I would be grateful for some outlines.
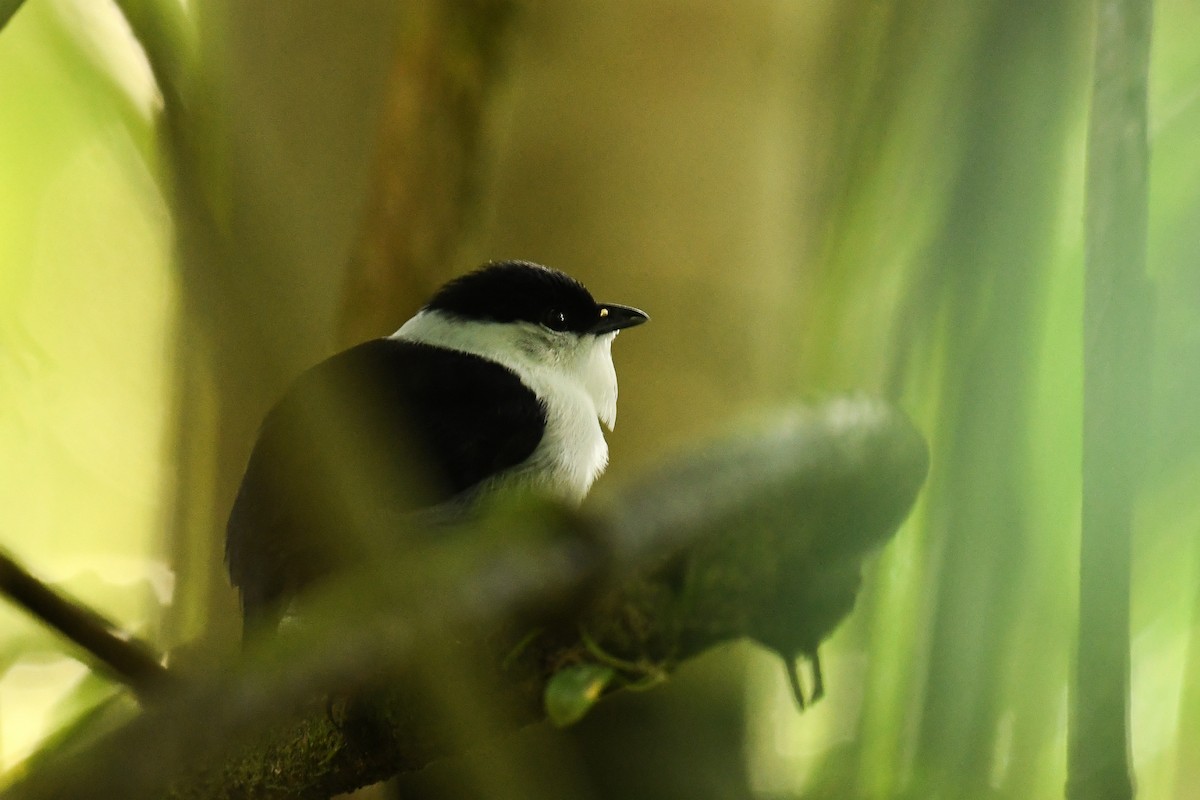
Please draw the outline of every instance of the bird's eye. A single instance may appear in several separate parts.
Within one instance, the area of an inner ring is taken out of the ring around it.
[[[544,325],[548,328],[555,331],[565,331],[568,327],[567,315],[563,311],[556,309],[551,309],[546,315],[544,321]]]

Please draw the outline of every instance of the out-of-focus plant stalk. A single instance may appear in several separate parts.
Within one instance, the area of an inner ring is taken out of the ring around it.
[[[24,0],[0,0],[0,30],[2,30],[17,12],[22,7]]]
[[[1151,293],[1146,271],[1148,173],[1147,118],[1148,61],[1152,11],[1150,0],[1107,0],[1097,5],[1094,73],[1088,143],[1085,255],[1083,478],[1078,647],[1072,694],[1067,796],[1070,800],[1123,799],[1133,797],[1128,724],[1130,660],[1130,570],[1132,509],[1141,468],[1147,406]]]
[[[453,256],[475,203],[475,184],[483,146],[488,101],[502,69],[509,22],[515,9],[511,0],[473,0],[453,4],[424,0],[407,4],[401,23],[400,41],[391,69],[364,221],[346,271],[338,339],[347,345],[393,331],[414,298],[425,298],[455,271]]]

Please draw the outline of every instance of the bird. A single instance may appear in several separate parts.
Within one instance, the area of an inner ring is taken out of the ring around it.
[[[481,498],[510,489],[531,490],[572,505],[580,504],[609,461],[603,428],[614,429],[618,386],[610,346],[620,331],[648,322],[648,314],[632,306],[596,302],[582,283],[559,270],[526,261],[493,261],[446,283],[394,333],[341,351],[302,373],[265,416],[251,452],[226,525],[225,558],[232,584],[239,590],[246,639],[264,628],[278,627],[294,598],[338,566],[352,525],[381,527],[418,515],[473,508]]]

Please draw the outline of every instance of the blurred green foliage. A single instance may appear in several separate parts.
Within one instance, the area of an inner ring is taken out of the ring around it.
[[[780,798],[1060,797],[1065,780],[1066,692],[1075,617],[1080,483],[1083,172],[1093,4],[844,0],[805,3],[617,0],[603,4],[520,3],[501,85],[488,119],[477,219],[454,262],[423,278],[430,284],[486,258],[529,257],[573,272],[604,298],[646,307],[655,326],[617,343],[622,423],[611,439],[614,480],[628,480],[663,451],[719,426],[734,413],[802,395],[859,387],[895,397],[918,418],[934,449],[931,484],[905,530],[869,571],[857,612],[822,653],[830,691],[811,711],[796,716],[775,661],[740,649],[690,670],[663,691],[603,704],[581,727],[591,752],[735,791]],[[55,578],[94,572],[101,580],[75,592],[136,629],[156,618],[165,594],[156,556],[170,495],[164,442],[177,439],[222,469],[224,483],[184,470],[178,489],[190,523],[170,548],[188,611],[173,610],[160,635],[169,643],[230,624],[218,556],[221,518],[253,425],[280,378],[215,402],[237,371],[195,371],[179,382],[176,305],[148,72],[126,34],[77,2],[29,2],[0,35],[0,495],[4,545]],[[270,339],[275,371],[286,376],[334,346],[343,308],[338,290],[359,221],[383,94],[378,54],[389,46],[377,5],[334,13],[308,2],[283,15],[251,2],[212,11],[201,29],[201,64],[234,87],[215,132],[227,149],[209,167],[237,241],[235,270],[262,277],[269,301],[233,306]],[[1194,412],[1200,389],[1200,8],[1188,0],[1159,0],[1152,53],[1149,269],[1157,290],[1149,459],[1135,522],[1132,737],[1140,797],[1182,799],[1200,795],[1200,547],[1200,416]],[[6,688],[13,671],[0,680],[0,752],[7,766],[29,748],[43,724]],[[4,663],[44,659],[50,644],[2,608]],[[745,773],[717,772],[716,756],[745,744]],[[167,419],[169,386],[175,386],[180,419]],[[393,310],[397,325],[421,299]],[[631,718],[654,737],[629,734]],[[745,707],[729,704],[746,685]]]
[[[0,258],[0,499],[3,545],[49,579],[136,629],[148,629],[170,597],[172,576],[152,552],[150,534],[161,522],[166,465],[162,462],[162,438],[168,423],[165,330],[171,302],[170,221],[157,186],[151,103],[153,89],[115,10],[76,9],[53,3],[29,3],[0,34]],[[34,747],[39,738],[113,690],[81,677],[82,672],[36,624],[5,607],[0,608],[0,643],[5,671],[0,683],[0,765],[7,767]],[[25,669],[42,669],[44,689],[32,691]]]

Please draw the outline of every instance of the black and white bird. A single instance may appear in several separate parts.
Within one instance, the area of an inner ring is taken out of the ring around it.
[[[607,465],[608,449],[600,424],[612,429],[616,419],[617,383],[610,347],[620,330],[646,322],[649,316],[634,307],[596,302],[583,284],[556,270],[520,260],[492,263],[445,284],[420,311],[391,336],[362,343],[329,358],[301,375],[264,419],[227,525],[226,558],[233,584],[240,590],[247,631],[278,620],[295,594],[331,570],[340,550],[330,542],[353,525],[379,526],[424,509],[471,503],[478,495],[506,487],[526,488],[578,504]]]

